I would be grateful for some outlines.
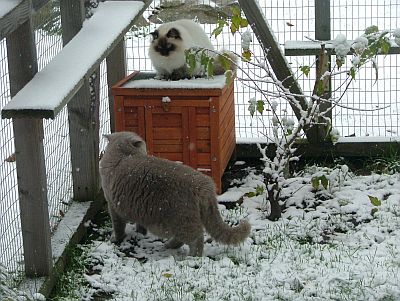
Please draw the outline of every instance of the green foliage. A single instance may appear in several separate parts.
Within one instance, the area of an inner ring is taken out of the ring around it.
[[[264,194],[265,190],[264,186],[258,185],[257,184],[256,190],[253,192],[248,192],[244,195],[250,198],[253,197],[258,196]]]
[[[368,196],[370,201],[372,205],[377,206],[381,206],[382,203],[380,199],[376,197],[369,195]]]
[[[315,176],[311,178],[311,183],[314,190],[318,190],[321,184],[325,190],[327,190],[330,184],[330,182],[328,178],[324,175],[320,175],[322,176]]]
[[[265,108],[265,104],[263,100],[259,100],[257,101],[253,98],[249,100],[249,105],[248,109],[251,115],[253,118],[256,111],[262,114]]]
[[[310,66],[306,65],[304,66],[300,66],[299,68],[302,73],[307,77],[308,77],[311,70]]]

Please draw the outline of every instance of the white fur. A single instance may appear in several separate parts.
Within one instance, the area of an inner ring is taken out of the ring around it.
[[[178,47],[168,56],[163,56],[156,52],[150,44],[149,49],[149,56],[155,69],[158,74],[170,73],[174,70],[186,65],[185,50],[193,47],[197,47],[210,49],[214,49],[209,38],[200,25],[191,20],[185,19],[179,20],[163,24],[157,28],[160,36],[165,36],[171,28],[176,28],[180,33],[182,40],[180,41],[176,41],[175,44]],[[197,68],[194,72],[194,76],[201,72],[201,68]]]

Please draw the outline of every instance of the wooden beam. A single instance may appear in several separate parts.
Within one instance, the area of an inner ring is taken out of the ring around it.
[[[71,156],[73,187],[73,199],[81,201],[93,201],[99,190],[99,172],[98,168],[99,148],[99,100],[98,93],[91,93],[91,88],[93,88],[92,92],[98,90],[98,85],[94,85],[90,80],[90,74],[83,79],[83,84],[68,104],[68,114]],[[68,44],[79,31],[85,18],[85,9],[83,0],[64,0],[60,2],[62,29],[63,27],[63,41],[64,45]],[[97,71],[95,82],[98,82],[100,75]]]
[[[328,111],[324,116],[332,121],[332,109],[331,111],[332,104],[329,100],[332,94],[331,92],[332,82],[331,77],[321,80],[323,75],[331,70],[331,55],[325,51],[325,45],[323,45],[320,50],[319,54],[316,57],[316,80],[314,84],[313,96],[317,94],[318,86],[320,83],[324,88],[324,92],[320,97],[328,101],[323,102],[319,102],[319,111],[322,112]],[[322,41],[330,40],[331,38],[330,0],[315,0],[315,39]],[[314,129],[307,137],[311,143],[317,144],[325,141],[328,133],[327,122],[324,117],[318,117],[316,125],[314,125]]]
[[[107,68],[107,75],[108,91],[109,103],[110,125],[111,132],[115,132],[114,99],[112,92],[112,86],[118,82],[125,77],[126,73],[125,48],[124,41],[125,39],[121,39],[114,49],[109,55],[106,60]]]
[[[43,139],[44,135],[42,119],[13,119],[14,136],[20,209],[24,254],[25,274],[30,277],[50,275],[52,267],[52,256],[50,240],[50,231],[47,194],[47,186]],[[31,20],[28,20],[7,36],[7,47],[11,96],[15,95],[34,75],[38,71],[36,56],[36,50]]]
[[[298,41],[294,40],[286,41],[284,47],[286,56],[309,56],[318,55],[321,49],[321,42],[305,40]],[[400,54],[400,47],[391,40],[391,46],[388,54]],[[335,53],[332,40],[326,42],[325,47],[329,54],[334,55]],[[352,55],[355,51],[351,49],[348,55]],[[351,44],[354,42],[351,40],[347,41]],[[382,53],[378,55],[383,55]]]
[[[31,13],[31,1],[27,0],[23,0],[13,9],[1,18],[0,19],[0,40],[6,37],[14,31],[20,26],[29,20]]]
[[[295,155],[301,155],[301,157],[314,158],[330,158],[334,157],[357,158],[365,158],[388,157],[393,155],[393,150],[400,150],[400,140],[383,137],[385,139],[377,139],[374,142],[373,138],[365,137],[370,139],[364,141],[360,138],[356,138],[348,137],[343,139],[334,145],[331,143],[311,144],[304,140],[299,141],[295,145],[298,149]],[[261,154],[256,144],[250,142],[248,143],[239,143],[236,145],[237,155],[238,159],[254,159],[261,158]],[[267,155],[271,158],[275,157],[276,149],[276,145],[270,144],[267,149]],[[264,147],[267,144],[263,144]]]

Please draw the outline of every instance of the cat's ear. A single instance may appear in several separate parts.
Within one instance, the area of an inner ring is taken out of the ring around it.
[[[175,28],[172,28],[168,31],[167,36],[169,38],[182,39],[180,34],[179,30]]]
[[[132,144],[137,148],[141,148],[145,143],[144,141],[136,141]]]
[[[153,40],[157,39],[159,37],[159,33],[158,30],[156,30],[150,33],[152,36]]]

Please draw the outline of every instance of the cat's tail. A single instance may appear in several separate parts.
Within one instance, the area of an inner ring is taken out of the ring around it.
[[[237,245],[243,242],[250,234],[251,226],[247,220],[240,221],[239,225],[231,227],[223,221],[218,209],[216,200],[214,200],[208,204],[207,208],[202,208],[202,218],[203,224],[207,232],[217,241],[224,244],[231,245]]]
[[[227,50],[224,50],[219,53],[219,55],[215,58],[214,63],[214,74],[216,75],[220,75],[225,74],[226,70],[231,70],[235,73],[237,69],[238,57],[235,53],[232,52]]]

